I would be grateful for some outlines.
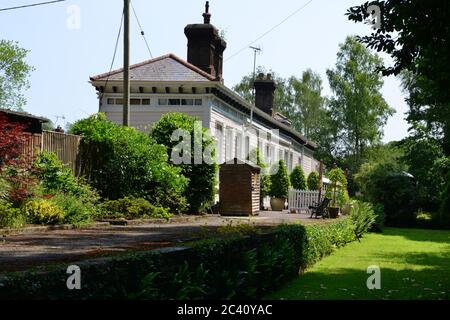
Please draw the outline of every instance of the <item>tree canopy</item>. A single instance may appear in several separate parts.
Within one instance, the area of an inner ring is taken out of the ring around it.
[[[330,113],[336,130],[336,155],[350,158],[350,167],[355,170],[361,165],[366,148],[380,142],[383,135],[383,128],[387,121],[388,117],[394,113],[394,109],[390,108],[384,99],[380,91],[383,85],[382,75],[376,70],[383,64],[381,58],[371,52],[362,45],[353,37],[347,37],[344,43],[340,45],[340,49],[337,55],[337,62],[335,68],[327,70],[327,74],[331,88],[334,94],[330,102]]]
[[[450,28],[450,6],[447,1],[437,0],[424,1],[420,0],[388,0],[373,2],[381,8],[380,28],[368,35],[357,39],[371,48],[387,53],[392,57],[394,62],[394,66],[381,66],[380,70],[386,75],[397,75],[404,71],[409,71],[412,75],[408,88],[410,94],[408,101],[410,109],[408,119],[411,123],[424,122],[430,127],[437,126],[441,133],[442,144],[447,155],[450,155],[450,76],[450,44],[449,40]],[[362,22],[368,17],[367,8],[372,2],[367,2],[361,5],[349,8],[347,12],[348,18],[356,22]]]
[[[21,110],[26,102],[23,93],[23,91],[29,88],[29,82],[28,78],[31,71],[33,71],[33,67],[27,64],[25,60],[29,51],[20,47],[17,42],[4,40],[0,40],[0,108],[15,110]]]

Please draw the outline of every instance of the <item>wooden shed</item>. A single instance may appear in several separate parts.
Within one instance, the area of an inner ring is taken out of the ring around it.
[[[235,158],[234,160],[225,163],[220,166],[220,183],[219,194],[220,202],[219,211],[221,215],[230,216],[248,216],[257,215],[260,208],[260,167],[248,161],[239,160]]]

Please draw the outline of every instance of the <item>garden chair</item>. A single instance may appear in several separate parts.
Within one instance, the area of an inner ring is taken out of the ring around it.
[[[331,199],[325,197],[320,203],[315,203],[317,204],[313,206],[309,206],[309,210],[311,210],[311,214],[310,218],[321,216],[324,218],[328,216],[328,212],[327,208],[331,201]]]

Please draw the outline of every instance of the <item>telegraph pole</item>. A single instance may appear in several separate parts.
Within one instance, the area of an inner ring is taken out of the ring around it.
[[[251,125],[253,125],[253,114],[254,110],[253,109],[256,102],[255,91],[254,83],[256,79],[256,59],[257,55],[261,50],[261,48],[259,47],[250,46],[250,47],[254,52],[254,57],[253,76],[253,82],[252,86],[253,86],[252,90],[253,94],[253,102],[251,110],[250,121],[251,121]]]
[[[123,69],[124,79],[123,107],[123,126],[129,126],[130,110],[129,111],[130,93],[130,80],[129,76],[130,62],[130,0],[124,0],[124,65]]]

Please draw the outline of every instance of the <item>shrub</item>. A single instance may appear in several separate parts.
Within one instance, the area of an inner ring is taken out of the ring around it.
[[[381,232],[385,224],[385,215],[384,208],[383,204],[378,203],[373,205],[373,209],[376,217],[375,218],[375,222],[372,228],[373,231],[377,232]]]
[[[98,207],[96,203],[91,201],[86,201],[85,199],[72,195],[63,194],[59,194],[50,199],[51,201],[64,210],[64,223],[71,224],[77,227],[91,223],[99,215],[99,211]]]
[[[26,220],[24,216],[18,208],[14,208],[11,204],[4,201],[0,199],[0,228],[10,228],[17,229],[22,227],[26,224]]]
[[[21,152],[21,146],[23,145],[24,141],[23,133],[26,128],[26,125],[11,121],[8,116],[0,112],[0,168],[6,165],[14,165],[16,160],[20,158]]]
[[[346,178],[343,170],[339,168],[334,168],[328,172],[327,177],[330,179],[331,183],[331,191],[332,201],[330,205],[335,207],[339,205],[338,201],[338,195],[346,190],[347,183],[347,179]]]
[[[27,218],[31,222],[37,224],[58,224],[64,221],[64,213],[63,209],[56,204],[50,200],[42,199],[37,199],[35,200],[31,200],[26,203],[23,208],[23,211]]]
[[[416,202],[420,208],[430,211],[438,211],[441,200],[441,196],[446,184],[445,176],[450,168],[450,159],[445,156],[441,143],[436,139],[429,137],[418,137],[414,136],[405,139],[404,148],[405,152],[402,159],[408,166],[408,172],[414,176],[417,186]]]
[[[294,169],[290,175],[290,183],[293,188],[297,190],[306,190],[306,184],[304,172],[301,166],[297,165]]]
[[[346,244],[355,240],[355,235],[353,222],[349,217],[344,219],[341,219],[328,225],[312,225],[307,227],[307,240],[303,246],[303,258],[302,267],[305,268],[312,265],[323,257],[332,253],[336,249],[345,245]]]
[[[447,175],[447,184],[444,191],[442,195],[442,200],[440,209],[439,214],[439,222],[442,227],[449,228],[450,226],[450,170]]]
[[[81,164],[81,171],[87,179],[100,193],[104,197],[114,200],[128,196],[141,197],[145,198],[156,205],[170,208],[174,212],[179,212],[185,209],[186,202],[183,195],[187,184],[187,179],[182,175],[180,170],[169,163],[166,148],[156,143],[147,135],[133,128],[121,126],[107,120],[104,114],[100,113],[75,123],[72,127],[72,133],[81,135],[80,156],[83,160]]]
[[[351,220],[354,226],[355,237],[359,240],[363,234],[370,230],[373,225],[375,224],[376,220],[376,215],[371,204],[369,203],[359,201],[355,201],[355,202],[350,215]]]
[[[308,190],[318,190],[319,184],[319,175],[317,172],[313,171],[308,175],[307,182]]]
[[[62,285],[67,279],[64,267],[49,268],[46,273],[29,272],[18,274],[11,274],[0,280],[0,298],[18,299],[49,297],[63,299],[117,299],[132,298],[161,300],[181,298],[187,299],[258,299],[265,296],[267,292],[276,288],[290,280],[298,277],[299,268],[304,269],[339,247],[355,239],[354,227],[351,218],[344,218],[327,225],[315,226],[290,225],[280,226],[267,232],[255,233],[244,236],[234,234],[220,238],[203,240],[188,244],[186,249],[163,252],[141,252],[103,259],[97,263],[86,263],[80,266],[84,272],[86,285],[80,290],[66,290]]]
[[[174,152],[179,156],[187,155],[187,163],[177,164],[183,174],[189,181],[186,189],[185,196],[189,205],[189,209],[191,213],[196,213],[203,212],[214,202],[216,178],[218,167],[214,160],[215,154],[215,140],[196,118],[182,113],[168,113],[161,118],[153,127],[151,131],[151,137],[158,143],[167,147],[167,154],[171,160]],[[186,146],[189,150],[188,155],[187,150],[183,150],[184,154],[180,155],[179,144],[180,140],[172,141],[172,134],[180,129],[189,135],[191,143]],[[202,160],[201,164],[195,162],[195,145],[201,146],[201,156],[208,150],[212,150],[210,162]]]
[[[103,206],[103,216],[109,218],[124,218],[128,219],[151,218],[156,218],[169,219],[172,215],[165,209],[160,207],[156,207],[146,200],[142,198],[125,197],[125,198],[117,200],[113,200],[105,202]]]
[[[289,178],[287,170],[283,160],[279,160],[278,167],[276,173],[271,175],[270,180],[270,196],[277,198],[287,198],[289,190]]]

